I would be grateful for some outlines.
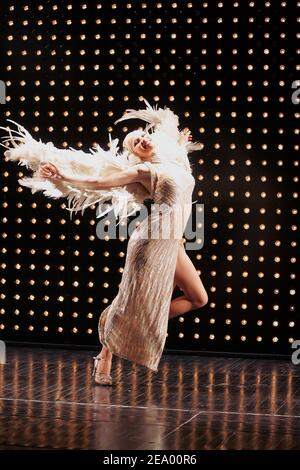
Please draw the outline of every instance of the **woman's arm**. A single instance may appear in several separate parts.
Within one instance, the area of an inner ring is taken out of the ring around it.
[[[109,176],[104,177],[92,178],[70,178],[66,176],[62,175],[62,179],[67,182],[84,188],[85,189],[95,190],[100,189],[108,189],[112,187],[117,187],[126,185],[131,183],[138,182],[139,173],[137,169],[127,169],[129,170],[124,170]]]
[[[190,128],[184,128],[180,133],[179,139],[179,143],[180,145],[184,145],[187,142],[191,142],[193,138],[190,130],[188,129]]]
[[[40,175],[43,177],[53,179],[59,179],[83,188],[92,190],[103,189],[114,187],[124,186],[131,183],[141,182],[145,179],[145,174],[148,173],[150,179],[150,172],[148,168],[142,165],[135,165],[131,168],[121,171],[109,176],[94,178],[89,178],[85,177],[79,178],[70,178],[60,173],[54,165],[50,164],[43,164],[40,169]]]

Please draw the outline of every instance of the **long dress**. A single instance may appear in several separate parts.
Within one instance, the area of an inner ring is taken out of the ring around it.
[[[188,161],[188,153],[202,148],[203,144],[183,141],[178,127],[179,123],[178,118],[170,109],[152,108],[145,99],[147,107],[143,110],[128,110],[118,122],[133,118],[145,120],[151,127],[151,139],[155,143],[156,153],[160,157],[161,163],[145,162],[151,173],[151,197],[158,206],[168,206],[145,218],[132,234],[129,241],[124,270],[118,293],[110,305],[103,311],[99,321],[99,341],[114,354],[145,366],[156,372],[163,350],[167,335],[168,318],[173,286],[178,250],[191,210],[192,194],[195,183],[193,176],[182,167],[180,163]],[[111,201],[110,208],[100,211],[99,218],[113,208],[116,217],[123,218],[136,212],[148,193],[139,182],[123,187],[115,187],[104,189],[84,189],[81,184],[69,183],[65,178],[52,180],[39,176],[40,163],[53,163],[67,178],[85,180],[90,178],[105,177],[119,172],[132,166],[126,151],[118,152],[118,139],[110,140],[109,150],[104,150],[98,144],[87,152],[71,148],[65,149],[56,148],[50,141],[46,144],[33,138],[24,127],[10,120],[18,129],[0,128],[8,133],[3,139],[2,145],[7,149],[4,155],[8,160],[18,162],[34,172],[31,177],[24,177],[18,180],[20,185],[31,189],[33,194],[38,191],[51,198],[67,198],[70,215],[79,211],[84,212],[87,207]],[[154,227],[155,236],[149,236],[149,225]],[[164,232],[160,237],[160,225]]]
[[[162,220],[161,216],[167,212],[159,211],[156,219],[150,213],[133,232],[129,240],[123,273],[117,296],[113,299],[112,303],[105,308],[100,316],[98,329],[100,342],[113,354],[144,366],[156,372],[163,352],[167,335],[169,311],[171,301],[178,249],[191,211],[192,199],[192,194],[195,184],[194,177],[179,165],[172,163],[157,163],[145,162],[151,173],[151,197],[158,208],[167,206],[170,216]],[[158,228],[155,223],[151,225],[151,219],[163,221],[164,230],[167,224],[172,233],[168,238],[160,232],[157,238],[149,238],[149,226]]]

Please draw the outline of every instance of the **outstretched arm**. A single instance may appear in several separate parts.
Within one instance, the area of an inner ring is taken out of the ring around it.
[[[145,172],[147,172],[142,165],[135,165],[131,168],[121,171],[109,176],[93,178],[71,178],[59,172],[59,170],[53,165],[48,163],[41,166],[39,172],[41,177],[52,179],[58,179],[88,190],[108,189],[112,187],[117,187],[124,186],[131,183],[141,182],[145,177]]]

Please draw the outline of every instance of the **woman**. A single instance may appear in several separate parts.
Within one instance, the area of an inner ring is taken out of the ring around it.
[[[181,238],[191,211],[191,200],[195,181],[192,175],[187,153],[203,147],[192,143],[189,130],[178,132],[178,118],[168,109],[154,109],[146,102],[147,110],[129,110],[118,122],[126,119],[137,118],[147,121],[155,129],[151,134],[146,130],[138,130],[128,134],[123,143],[124,151],[130,164],[127,168],[94,177],[75,177],[61,170],[55,164],[41,162],[31,182],[21,180],[20,183],[33,189],[41,189],[41,178],[55,183],[61,192],[63,185],[73,188],[82,188],[86,191],[97,192],[102,196],[106,190],[134,187],[136,195],[141,189],[142,199],[147,195],[152,198],[157,209],[142,221],[129,238],[125,265],[118,293],[110,305],[102,312],[99,322],[99,337],[102,347],[100,354],[95,358],[94,369],[94,380],[97,385],[112,385],[111,371],[113,354],[143,365],[156,372],[163,350],[167,334],[168,319],[205,305],[208,300],[207,294],[194,266],[185,251]],[[36,148],[35,157],[44,150],[44,160],[61,163],[57,156],[58,149],[50,150],[42,144],[30,141],[27,131],[23,127],[22,142],[25,146],[21,147],[12,140],[15,148],[5,153],[8,158],[33,161],[32,148]],[[176,285],[183,291],[183,295],[171,301],[172,294]],[[166,238],[161,236],[161,230],[168,234]],[[28,141],[31,151],[26,153]],[[69,154],[64,156],[64,163]]]

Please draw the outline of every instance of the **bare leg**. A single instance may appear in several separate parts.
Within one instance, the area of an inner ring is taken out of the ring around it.
[[[112,359],[113,355],[105,346],[103,346],[99,355],[99,356],[101,359],[98,363],[98,371],[108,375],[110,375],[112,363]]]
[[[173,300],[170,305],[169,315],[169,319],[183,314],[189,311],[203,307],[208,301],[208,295],[198,274],[192,262],[186,253],[184,247],[180,246],[179,248],[173,287],[174,289],[177,284],[185,294]]]
[[[169,319],[170,319],[183,314],[193,309],[193,305],[191,301],[190,302],[188,298],[184,296],[180,296],[173,300],[172,301],[170,306],[169,315]]]
[[[186,253],[184,247],[180,246],[179,249],[174,280],[173,291],[177,284],[185,294],[173,300],[170,305],[169,315],[169,319],[183,314],[187,312],[204,306],[208,300],[208,296],[200,278],[192,262]],[[103,346],[99,355],[101,359],[98,363],[98,371],[110,375],[113,355],[105,346]]]

